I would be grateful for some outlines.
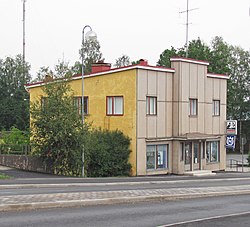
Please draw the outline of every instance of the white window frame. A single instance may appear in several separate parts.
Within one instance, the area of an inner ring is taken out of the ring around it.
[[[220,161],[220,141],[207,141],[206,144],[206,162],[209,163],[216,163]],[[217,158],[214,158],[214,151],[216,155],[215,157]]]
[[[212,112],[213,116],[220,116],[220,100],[213,100],[212,107]]]
[[[106,99],[106,115],[109,116],[122,116],[124,113],[124,100],[123,96],[107,96]]]
[[[157,115],[157,97],[155,96],[147,96],[146,99],[146,114],[149,115]]]
[[[198,114],[198,99],[190,98],[189,101],[189,115],[192,116],[197,116]]]

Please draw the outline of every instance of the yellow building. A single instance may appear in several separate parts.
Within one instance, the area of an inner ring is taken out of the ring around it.
[[[207,169],[212,170],[225,170],[224,124],[226,119],[226,81],[228,77],[224,75],[207,74],[208,63],[191,59],[179,58],[172,58],[171,63],[173,68],[149,66],[146,60],[141,60],[139,64],[125,67],[111,69],[110,64],[98,63],[93,65],[91,74],[84,76],[84,97],[86,105],[87,121],[92,122],[94,126],[112,130],[118,129],[131,138],[131,150],[130,161],[133,175],[144,175],[174,173],[181,174],[187,171]],[[75,102],[81,109],[82,83],[81,74],[73,77],[70,83],[75,95]],[[31,102],[41,98],[43,82],[26,85],[30,95]]]

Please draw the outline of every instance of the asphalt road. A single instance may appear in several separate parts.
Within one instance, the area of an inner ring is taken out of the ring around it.
[[[243,227],[250,226],[250,195],[241,195],[237,196],[229,196],[202,198],[181,200],[169,201],[163,200],[159,201],[109,205],[91,206],[75,208],[57,209],[47,209],[17,212],[0,212],[0,227],[29,227],[33,226],[38,227],[57,227],[61,226],[68,227],[99,226],[103,227],[108,226],[158,226],[171,226],[174,224],[182,223],[177,226],[221,226],[234,227],[232,226]]]
[[[157,179],[160,181],[150,181],[146,182],[142,181],[131,182],[99,183],[62,183],[58,185],[54,184],[50,185],[26,185],[28,184],[17,186],[19,185],[15,185],[15,188],[11,188],[11,186],[5,185],[0,185],[0,196],[13,195],[43,194],[63,193],[78,192],[84,192],[107,191],[130,190],[153,189],[188,188],[214,187],[227,186],[250,185],[250,176],[248,177],[240,178],[229,178],[199,179],[186,179],[180,180],[180,179],[173,181],[161,181],[161,179]]]

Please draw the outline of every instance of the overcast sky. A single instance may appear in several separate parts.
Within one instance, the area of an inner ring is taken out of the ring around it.
[[[87,24],[91,26],[98,36],[105,62],[114,64],[116,59],[123,54],[128,55],[132,61],[142,58],[147,59],[151,65],[155,65],[163,51],[172,46],[176,48],[183,47],[186,38],[185,31],[186,15],[178,12],[186,10],[187,0],[128,0],[124,1],[114,0],[26,0],[26,59],[32,66],[31,72],[34,77],[41,66],[50,66],[52,69],[59,59],[63,59],[73,65],[75,61],[79,60],[79,53],[82,37],[82,28]],[[228,44],[238,45],[249,51],[250,47],[250,18],[249,14],[250,0],[189,0],[189,9],[198,8],[189,13],[189,40],[200,38],[209,44],[214,36],[222,36]],[[0,59],[9,56],[13,57],[22,52],[22,28],[23,0],[0,0]]]

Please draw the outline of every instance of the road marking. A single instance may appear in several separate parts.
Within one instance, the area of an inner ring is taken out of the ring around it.
[[[222,215],[209,217],[205,218],[196,219],[187,221],[178,222],[164,225],[158,226],[159,227],[167,227],[186,224],[197,222],[205,221],[215,219],[217,219],[229,217],[239,216],[247,214],[250,214],[250,211],[246,211],[246,212],[237,213],[233,214]]]

